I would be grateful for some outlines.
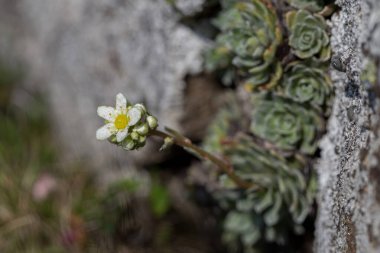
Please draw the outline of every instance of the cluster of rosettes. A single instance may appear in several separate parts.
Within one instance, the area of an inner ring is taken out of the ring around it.
[[[261,237],[269,242],[275,242],[279,244],[287,243],[289,231],[300,233],[303,231],[302,224],[309,213],[314,199],[316,187],[314,174],[310,179],[305,178],[302,172],[304,165],[295,159],[287,159],[273,152],[269,152],[251,141],[249,137],[242,135],[235,139],[235,141],[226,146],[224,152],[231,160],[240,176],[255,183],[260,186],[246,191],[233,191],[239,193],[238,198],[233,199],[231,194],[229,199],[222,195],[220,199],[222,206],[228,205],[233,211],[228,214],[224,223],[226,230],[224,240],[232,239],[231,242],[240,240],[243,241],[248,252]],[[244,226],[239,225],[240,221],[245,219]],[[241,158],[245,158],[245,162],[241,163]]]
[[[219,205],[227,214],[224,221],[223,240],[233,253],[241,244],[244,248],[244,252],[252,252],[253,249],[258,250],[257,244],[260,240],[282,244],[286,243],[290,232],[299,233],[303,231],[302,224],[309,213],[315,196],[316,188],[315,173],[309,171],[305,162],[294,157],[285,156],[276,150],[266,149],[262,144],[255,142],[254,138],[246,133],[245,122],[241,120],[245,116],[235,97],[229,97],[228,106],[220,111],[211,126],[204,144],[205,148],[228,158],[232,165],[236,174],[245,180],[252,182],[255,186],[247,190],[239,189],[225,174],[218,177],[220,189],[212,192]],[[305,169],[310,173],[309,178],[304,175]],[[299,121],[304,119],[295,119]]]
[[[268,87],[273,87],[278,81],[282,73],[281,65],[275,56],[278,47],[282,41],[282,35],[275,12],[271,7],[266,5],[260,1],[235,1],[234,5],[230,3],[224,5],[227,7],[215,21],[216,26],[221,30],[221,34],[217,37],[216,42],[217,46],[207,54],[206,68],[211,71],[220,68],[227,72],[223,79],[227,82],[231,81],[238,76],[244,78],[244,83],[254,88],[262,86]]]
[[[153,130],[157,128],[158,124],[157,119],[148,112],[142,104],[137,104],[133,105],[127,102],[126,98],[120,92],[116,97],[116,104],[115,108],[107,106],[102,106],[98,107],[97,112],[99,116],[105,119],[105,125],[97,130],[96,137],[99,140],[104,140],[108,139],[109,141],[122,147],[127,150],[133,150],[144,146],[148,135]]]
[[[243,88],[248,94],[243,101],[244,113],[236,104],[221,112],[211,127],[205,146],[229,158],[237,174],[244,178],[258,184],[260,190],[237,190],[233,182],[226,179],[225,175],[220,176],[220,185],[226,190],[214,193],[228,211],[225,222],[225,232],[228,245],[240,244],[244,246],[244,252],[251,252],[258,235],[268,241],[274,241],[270,238],[280,238],[281,231],[286,231],[301,224],[309,211],[314,195],[313,185],[314,175],[308,171],[307,163],[317,151],[319,137],[324,130],[325,118],[328,114],[333,91],[331,81],[327,72],[331,53],[328,28],[324,15],[332,14],[325,10],[327,0],[288,0],[284,1],[250,0],[219,0],[223,10],[213,23],[220,31],[216,38],[215,47],[206,54],[206,69],[222,74],[222,82],[232,83]],[[229,206],[222,203],[227,198]],[[285,213],[292,217],[287,219]],[[284,218],[287,222],[281,223]]]
[[[252,123],[251,132],[278,147],[294,151],[298,150],[305,154],[311,155],[315,152],[317,138],[323,129],[320,123],[325,115],[332,93],[332,86],[327,71],[328,63],[331,53],[328,30],[325,19],[322,15],[315,13],[322,10],[325,2],[321,0],[288,0],[289,7],[275,6],[264,0],[232,0],[220,2],[223,8],[221,13],[214,22],[220,32],[216,39],[216,46],[206,54],[206,68],[210,70],[222,69],[225,75],[223,80],[242,85],[249,92],[253,94],[254,111],[251,115]],[[280,19],[278,15],[284,16],[284,28],[280,24]],[[297,8],[281,14],[282,8],[287,10]],[[290,136],[287,128],[292,128]],[[315,120],[316,126],[310,126]],[[309,120],[294,120],[304,118]],[[270,95],[261,95],[265,93]]]

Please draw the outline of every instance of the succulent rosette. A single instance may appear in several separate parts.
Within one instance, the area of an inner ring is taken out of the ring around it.
[[[287,66],[285,75],[282,84],[282,88],[285,96],[297,102],[302,103],[309,103],[315,107],[319,107],[323,106],[331,95],[332,91],[332,86],[331,81],[324,68],[320,67],[313,67],[312,63],[308,64],[304,63],[296,62]]]
[[[298,9],[302,9],[307,10],[313,12],[317,12],[322,10],[325,4],[323,0],[287,0],[288,3],[292,6]]]
[[[281,149],[288,150],[298,150],[303,153],[308,154],[313,154],[317,147],[317,138],[323,127],[323,120],[317,113],[310,108],[306,108],[302,105],[274,95],[270,97],[260,95],[262,96],[252,96],[252,103],[254,107],[251,116],[251,120],[250,131],[261,138],[270,142]]]
[[[238,68],[238,73],[246,80],[245,83],[253,88],[261,86],[271,87],[275,85],[280,78],[282,71],[281,66],[276,60],[275,56],[277,48],[282,40],[282,35],[278,23],[277,17],[271,6],[266,5],[258,0],[253,0],[249,1],[238,1],[220,15],[215,22],[217,26],[222,32],[217,39],[217,45],[228,49],[232,54],[232,64]]]
[[[228,158],[239,176],[254,183],[257,187],[243,191],[229,188],[230,183],[227,177],[222,177],[220,181],[223,190],[214,190],[213,195],[223,210],[227,210],[227,214],[224,221],[223,239],[227,246],[232,249],[241,243],[247,252],[259,246],[255,244],[259,241],[274,242],[281,244],[287,241],[290,232],[299,233],[303,231],[302,224],[309,213],[315,196],[316,188],[314,173],[310,178],[303,175],[304,164],[293,158],[286,158],[271,151],[265,150],[254,142],[252,138],[244,134],[240,134],[221,146],[222,154]]]
[[[302,233],[303,229],[302,224],[309,213],[315,197],[316,189],[315,175],[299,160],[293,157],[285,157],[272,149],[266,149],[257,143],[254,138],[245,133],[246,128],[242,109],[235,97],[230,97],[227,105],[216,116],[210,127],[204,146],[229,160],[236,174],[243,179],[252,182],[254,187],[244,190],[237,188],[236,184],[224,174],[219,174],[211,193],[214,198],[226,215],[223,221],[223,231],[222,238],[227,248],[232,252],[236,252],[236,248],[243,247],[243,252],[256,252],[264,242],[283,244],[288,240],[289,233]]]
[[[327,28],[328,28],[324,19],[322,16],[316,14],[314,15],[307,11],[303,10],[297,11],[291,11],[286,14],[286,22],[290,33],[289,40],[289,44],[292,49],[293,53],[299,58],[304,59],[315,57],[322,61],[326,61],[330,58],[331,52],[329,41],[329,37],[327,33]]]
[[[211,50],[206,51],[204,57],[205,61],[204,62],[204,66],[207,71],[214,72],[214,70],[217,75],[221,76],[221,80],[224,85],[229,86],[232,84],[236,77],[236,72],[233,67],[232,62],[233,56],[231,51],[225,46],[221,45],[211,49]]]

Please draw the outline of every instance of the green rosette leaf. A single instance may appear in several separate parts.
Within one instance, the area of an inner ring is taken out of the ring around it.
[[[218,75],[221,76],[221,80],[224,85],[229,86],[232,84],[236,77],[236,74],[232,64],[233,55],[229,49],[224,46],[219,46],[205,52],[204,57],[204,67],[206,71],[214,72]]]
[[[220,204],[221,208],[227,211],[224,223],[223,240],[231,250],[242,243],[245,253],[257,247],[256,242],[273,242],[281,244],[287,241],[289,232],[299,233],[302,229],[302,224],[310,212],[316,193],[315,175],[311,174],[310,178],[303,175],[304,164],[293,158],[286,158],[272,151],[266,150],[254,142],[252,138],[244,134],[239,134],[231,141],[221,146],[222,154],[230,160],[237,174],[241,177],[254,183],[258,186],[248,190],[227,190],[223,176],[220,182],[223,190],[214,191],[213,195]]]
[[[214,153],[221,153],[225,143],[229,142],[237,133],[246,131],[249,125],[249,121],[246,117],[242,111],[240,102],[235,94],[231,92],[227,94],[225,99],[226,105],[218,111],[213,120],[211,125],[207,128],[207,134],[203,142],[202,146],[204,149]]]
[[[273,87],[279,79],[280,72],[282,74],[281,65],[277,63],[275,55],[278,47],[282,40],[282,36],[275,11],[269,6],[258,0],[252,0],[250,1],[238,1],[234,4],[230,4],[231,7],[222,12],[220,16],[214,22],[217,27],[221,30],[221,34],[217,38],[217,47],[227,48],[233,56],[230,63],[238,69],[238,74],[254,89],[262,86]]]
[[[288,3],[292,6],[298,9],[302,9],[307,10],[313,12],[317,12],[322,10],[325,4],[323,0],[287,0]]]
[[[285,157],[274,149],[268,149],[257,143],[254,138],[246,133],[249,128],[249,120],[235,96],[230,96],[226,101],[227,106],[221,109],[210,126],[207,137],[203,145],[207,149],[224,157],[230,162],[236,174],[243,179],[252,182],[256,187],[246,190],[240,189],[224,174],[218,174],[216,184],[211,192],[217,202],[226,215],[223,221],[223,231],[222,238],[227,248],[232,252],[243,246],[243,252],[260,252],[260,246],[267,242],[281,244],[287,243],[290,232],[302,234],[303,228],[302,224],[310,212],[312,204],[315,198],[316,188],[315,174],[301,161],[292,156]]]
[[[323,119],[314,111],[310,108],[305,108],[305,106],[291,101],[275,95],[269,96],[257,95],[259,96],[252,96],[252,103],[254,107],[251,116],[251,120],[250,131],[254,134],[270,142],[281,149],[288,150],[298,150],[305,154],[313,154],[317,147],[317,138],[320,132],[323,128]]]
[[[328,28],[324,19],[322,16],[316,14],[314,15],[307,11],[303,10],[297,11],[291,11],[286,14],[286,22],[288,29],[290,33],[289,40],[289,44],[292,49],[293,53],[299,58],[304,59],[315,57],[322,61],[326,61],[330,58],[331,54],[329,39],[327,32],[327,28]]]
[[[319,108],[325,105],[327,101],[330,97],[332,92],[332,85],[331,81],[324,68],[320,66],[315,68],[312,63],[304,63],[296,62],[287,66],[286,72],[282,84],[282,88],[285,96],[297,102],[302,103],[308,103],[312,105],[316,108]]]

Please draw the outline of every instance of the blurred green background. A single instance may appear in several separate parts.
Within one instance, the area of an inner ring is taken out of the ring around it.
[[[211,252],[199,230],[209,233],[195,224],[204,220],[190,219],[173,208],[171,198],[167,189],[156,169],[151,169],[149,187],[139,176],[123,178],[105,187],[97,182],[96,177],[86,165],[79,161],[71,161],[67,163],[61,159],[59,143],[54,134],[54,128],[48,123],[49,107],[42,94],[27,90],[22,84],[25,77],[21,67],[6,63],[0,60],[0,252],[8,253],[29,252],[43,253],[66,252]],[[22,94],[25,105],[21,106],[15,103],[17,94]]]

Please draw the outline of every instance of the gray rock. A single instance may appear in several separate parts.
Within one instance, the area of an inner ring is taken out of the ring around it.
[[[380,251],[379,237],[380,225],[379,217],[380,205],[377,191],[380,180],[379,165],[376,159],[379,157],[379,135],[374,133],[379,131],[378,115],[380,107],[374,109],[369,107],[369,94],[359,78],[362,70],[365,57],[362,49],[379,43],[378,37],[369,41],[368,36],[377,36],[370,33],[368,18],[371,12],[375,13],[379,10],[370,6],[370,1],[345,0],[336,2],[342,9],[334,15],[332,21],[332,47],[335,54],[340,55],[342,60],[345,64],[345,74],[332,68],[331,73],[336,93],[332,114],[327,127],[327,134],[321,142],[322,157],[317,167],[319,175],[319,209],[316,230],[315,252],[323,253],[327,252],[336,253],[345,252],[352,253],[356,252],[365,253]],[[372,50],[375,57],[377,50]]]
[[[207,1],[205,0],[173,0],[175,1],[175,5],[182,14],[187,16],[192,15],[196,13],[201,11],[204,3]]]
[[[95,139],[95,130],[102,125],[102,121],[96,114],[97,105],[113,105],[118,92],[124,93],[131,102],[144,102],[152,113],[158,117],[161,125],[166,125],[179,129],[179,121],[183,115],[183,91],[185,87],[185,75],[200,73],[202,63],[201,52],[207,43],[186,27],[178,24],[179,14],[164,0],[74,0],[60,1],[38,0],[18,0],[11,4],[18,16],[18,22],[23,31],[15,34],[16,38],[14,46],[30,67],[30,75],[41,84],[39,88],[45,91],[51,106],[51,114],[55,123],[54,134],[62,143],[67,159],[85,159],[98,168],[104,170],[111,168],[127,167],[131,165],[130,161],[146,163],[155,159],[154,152],[150,152],[149,146],[141,152],[135,152],[131,155],[106,142],[100,142]],[[11,6],[6,1],[2,0],[4,8],[0,12],[0,16],[5,15]],[[9,16],[7,22],[13,27],[15,21]]]

